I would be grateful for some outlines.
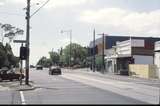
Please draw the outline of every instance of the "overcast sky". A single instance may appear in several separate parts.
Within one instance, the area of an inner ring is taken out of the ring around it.
[[[73,42],[79,43],[84,46],[88,46],[90,41],[92,40],[93,32],[94,27],[97,33],[104,33],[117,36],[118,35],[127,36],[125,35],[131,36],[129,35],[136,36],[143,36],[156,37],[160,36],[160,0],[50,0],[47,5],[43,8],[31,18],[31,22],[30,51],[30,64],[36,64],[40,57],[44,56],[49,57],[48,52],[52,50],[53,47],[55,51],[61,47],[65,47],[69,42],[69,33],[60,34],[60,30],[68,30],[72,29]],[[25,30],[26,29],[25,10],[22,9],[26,7],[26,0],[0,0],[0,23],[7,23]],[[31,0],[31,14],[48,0]],[[13,51],[16,56],[19,56],[19,50],[20,44],[15,44],[11,43],[13,48]],[[17,36],[16,39],[25,39],[26,31],[23,36]],[[35,5],[35,3],[40,3],[40,5]],[[97,38],[101,37],[98,34],[96,37]]]

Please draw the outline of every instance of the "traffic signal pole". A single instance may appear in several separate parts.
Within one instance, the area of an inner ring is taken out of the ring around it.
[[[28,85],[29,85],[29,50],[30,46],[29,48],[30,44],[29,41],[30,43],[30,0],[27,0],[27,5],[26,18],[27,23],[26,26],[26,41],[27,53],[26,66],[26,75],[25,84]]]

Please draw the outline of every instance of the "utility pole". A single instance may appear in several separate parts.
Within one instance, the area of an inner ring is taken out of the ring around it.
[[[72,30],[70,30],[70,70],[71,68],[71,60],[72,56],[71,58],[72,46]]]
[[[27,20],[26,29],[26,41],[27,53],[26,66],[26,75],[25,84],[28,85],[29,85],[29,52],[30,46],[29,48],[30,44],[30,0],[27,0],[27,7],[26,11],[27,9],[26,14],[26,22]]]
[[[95,30],[94,28],[93,37],[93,49],[94,47],[93,52],[93,72],[95,72],[95,62],[96,56],[95,58],[96,52],[95,48],[96,50],[95,45]]]
[[[103,67],[102,65],[103,74],[105,69],[105,65],[104,52],[104,34],[103,32],[103,36],[102,41],[103,39],[102,44],[102,60],[103,64],[102,62]]]
[[[108,35],[103,33],[102,34],[98,34],[98,35],[102,35],[102,70],[104,74],[105,67],[105,63],[104,54],[105,45],[104,38],[105,40],[105,35]]]

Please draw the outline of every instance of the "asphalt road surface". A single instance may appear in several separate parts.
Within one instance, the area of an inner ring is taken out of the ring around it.
[[[148,104],[150,103],[144,101],[135,99],[130,96],[125,96],[107,89],[103,89],[107,87],[105,86],[101,86],[100,82],[96,82],[96,81],[93,83],[87,79],[79,80],[82,78],[78,77],[74,77],[79,73],[75,73],[70,71],[63,70],[62,75],[49,75],[48,73],[48,69],[41,70],[31,69],[30,74],[30,81],[32,81],[36,89],[35,90],[27,91],[15,91],[8,88],[2,87],[0,85],[0,104]],[[90,78],[93,76],[89,76],[86,78]],[[93,78],[97,79],[96,78],[95,75]],[[83,75],[79,75],[82,76],[83,78]]]

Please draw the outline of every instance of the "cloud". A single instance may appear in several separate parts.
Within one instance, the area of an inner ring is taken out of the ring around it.
[[[70,38],[64,38],[60,40],[59,41],[61,45],[65,45],[65,46],[69,44],[70,44]],[[73,38],[72,39],[72,43],[79,43],[81,42],[77,42],[79,41]]]
[[[50,9],[51,8],[66,7],[71,6],[75,6],[87,3],[95,1],[93,0],[50,0],[46,6],[45,7],[45,8]],[[40,5],[45,3],[47,0],[31,0],[31,4],[38,3],[40,3]],[[26,0],[12,0],[13,3],[23,3],[24,4],[25,3],[26,5]]]
[[[27,0],[7,0],[8,2],[17,3],[26,3]],[[34,0],[34,1],[35,1],[36,0]]]
[[[2,2],[0,2],[0,6],[4,5],[4,3]]]
[[[6,0],[1,0],[0,2],[0,6],[4,5],[5,1]]]
[[[80,5],[93,1],[94,0],[51,0],[47,7],[49,8],[54,7],[54,8],[61,7],[75,6]]]
[[[121,33],[137,35],[141,35],[152,36],[150,35],[156,36],[160,35],[160,29],[159,31],[160,25],[160,10],[156,10],[148,12],[138,12],[126,10],[118,8],[105,8],[103,9],[102,9],[94,11],[88,10],[83,12],[80,17],[80,21],[86,22],[87,23],[91,23],[97,25],[102,25],[106,27],[107,28],[112,29],[112,33],[121,32]]]

